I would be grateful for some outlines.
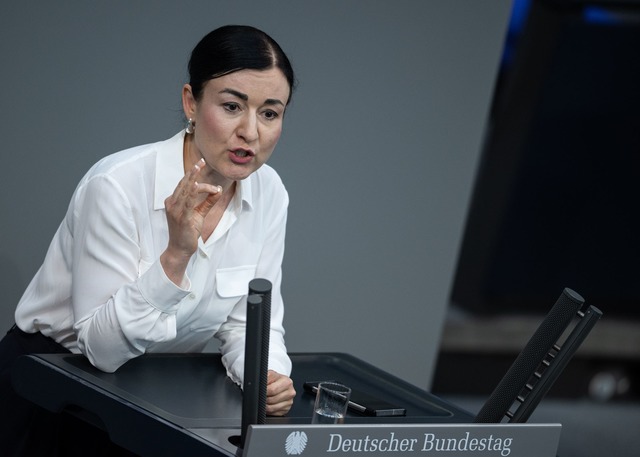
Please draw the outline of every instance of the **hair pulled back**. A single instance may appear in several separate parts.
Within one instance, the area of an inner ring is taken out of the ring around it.
[[[227,74],[246,69],[255,70],[267,70],[273,68],[280,69],[289,83],[290,90],[289,103],[295,84],[294,72],[289,60],[277,42],[264,32],[251,26],[235,25],[227,25],[214,30],[203,37],[193,50],[188,66],[191,87],[194,98],[200,101],[205,84],[210,80]]]

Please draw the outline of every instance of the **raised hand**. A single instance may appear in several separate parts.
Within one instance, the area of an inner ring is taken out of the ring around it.
[[[168,247],[161,256],[160,260],[167,276],[176,284],[181,284],[189,260],[197,248],[198,240],[201,235],[205,219],[211,209],[219,199],[222,194],[222,187],[196,181],[206,163],[201,158],[192,169],[188,171],[178,184],[172,195],[165,200],[165,205],[169,234]]]

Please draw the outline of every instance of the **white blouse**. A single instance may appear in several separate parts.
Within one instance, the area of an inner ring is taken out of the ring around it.
[[[280,290],[288,201],[288,194],[276,172],[265,164],[245,180],[238,182],[235,194],[213,234],[204,242],[200,239],[197,251],[191,258],[183,284],[179,288],[167,278],[158,259],[169,243],[164,203],[183,176],[183,131],[169,140],[128,149],[106,157],[93,166],[80,182],[73,195],[66,215],[52,241],[44,261],[19,302],[15,315],[17,325],[25,332],[40,332],[54,339],[73,352],[85,354],[93,365],[106,372],[113,372],[128,360],[146,352],[201,352],[213,337],[220,339],[223,362],[230,377],[239,384],[243,381],[246,302],[249,280],[263,277],[272,283],[269,368],[289,377],[292,367],[284,345],[283,304]]]

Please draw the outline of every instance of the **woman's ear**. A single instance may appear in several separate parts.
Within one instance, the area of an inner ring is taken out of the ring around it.
[[[197,104],[193,94],[191,86],[188,84],[184,84],[182,91],[182,101],[184,114],[187,119],[194,118],[196,111],[196,106]]]

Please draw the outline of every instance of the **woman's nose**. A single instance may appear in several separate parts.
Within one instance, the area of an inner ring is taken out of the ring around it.
[[[258,137],[258,125],[257,121],[256,116],[252,114],[248,114],[242,118],[242,120],[238,127],[237,131],[237,135],[242,138],[243,138],[245,142],[250,143],[254,142]]]

